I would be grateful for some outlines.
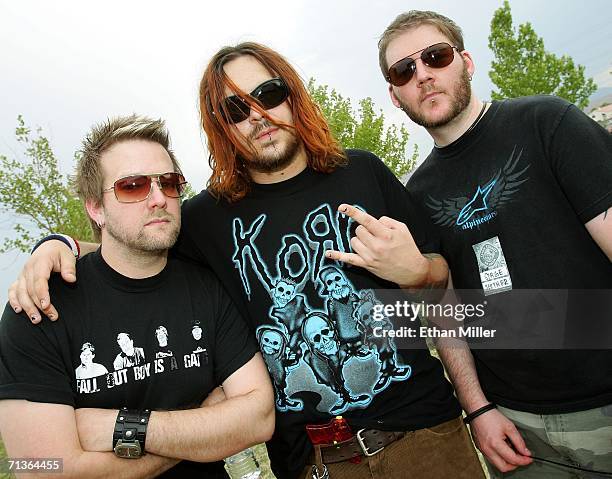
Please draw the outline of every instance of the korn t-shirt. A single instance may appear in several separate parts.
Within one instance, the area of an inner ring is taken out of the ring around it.
[[[99,250],[77,261],[77,282],[69,285],[55,275],[50,282],[50,294],[62,318],[55,322],[46,319],[34,326],[23,314],[16,314],[8,304],[0,322],[0,399],[25,399],[29,401],[64,404],[77,408],[85,407],[174,410],[198,407],[211,390],[251,359],[258,349],[248,328],[218,281],[209,271],[172,257],[160,274],[144,279],[129,279],[107,266]],[[184,477],[191,474],[203,477],[224,476],[220,463],[208,464],[183,461],[165,473],[165,477]]]
[[[372,309],[382,301],[377,290],[398,287],[362,269],[325,259],[324,250],[352,251],[350,241],[358,225],[337,210],[341,203],[354,205],[377,218],[386,215],[407,224],[420,246],[427,242],[403,186],[377,157],[367,152],[349,149],[347,165],[329,174],[318,173],[309,168],[289,180],[274,184],[254,184],[245,198],[233,204],[217,200],[205,191],[184,203],[183,224],[177,248],[180,255],[208,263],[249,319],[270,372],[276,395],[277,422],[275,436],[269,446],[274,469],[279,477],[292,477],[301,471],[311,450],[304,425],[323,423],[338,415],[346,417],[355,433],[359,428],[395,430],[413,430],[436,425],[459,415],[460,409],[438,360],[430,355],[424,343],[421,349],[401,350],[391,338],[375,338]]]

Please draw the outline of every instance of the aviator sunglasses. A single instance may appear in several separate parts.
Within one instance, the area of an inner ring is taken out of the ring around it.
[[[289,96],[289,91],[287,86],[281,78],[273,78],[262,83],[253,90],[249,95],[253,99],[265,110],[268,110],[276,107],[283,103]],[[250,105],[238,96],[234,95],[224,98],[224,103],[228,116],[225,116],[224,109],[221,110],[225,118],[231,123],[237,123],[241,122],[249,117],[251,109]]]
[[[184,189],[186,182],[182,174],[174,172],[146,175],[142,174],[138,175],[132,175],[120,178],[114,182],[113,186],[103,190],[104,193],[113,190],[117,201],[124,203],[134,203],[146,200],[151,194],[153,182],[155,181],[160,189],[166,197],[173,198],[179,198]]]
[[[417,51],[398,61],[391,66],[385,79],[394,86],[401,86],[409,82],[416,71],[416,60],[410,57],[416,54],[420,53],[420,57],[423,63],[429,67],[434,68],[443,68],[451,64],[454,58],[454,50],[459,51],[457,47],[451,45],[445,42],[441,42]]]

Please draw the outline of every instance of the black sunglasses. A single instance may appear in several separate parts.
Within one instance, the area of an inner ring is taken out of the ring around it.
[[[265,110],[268,110],[276,107],[283,103],[289,96],[289,91],[287,86],[281,78],[274,78],[264,82],[255,88],[249,95],[254,100]],[[223,100],[226,109],[221,108],[221,112],[228,122],[233,123],[238,123],[248,118],[250,114],[251,109],[250,105],[241,98],[235,95],[231,95]],[[228,112],[226,117],[225,109]]]
[[[451,64],[454,58],[454,49],[459,52],[458,48],[445,42],[441,42],[417,51],[398,61],[391,66],[385,79],[394,86],[401,86],[409,82],[416,71],[416,61],[411,57],[419,53],[423,63],[429,67],[436,68],[443,68]]]

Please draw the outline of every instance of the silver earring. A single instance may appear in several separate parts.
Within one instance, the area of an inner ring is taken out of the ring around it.
[[[473,77],[470,75],[469,74],[468,78],[471,83]]]

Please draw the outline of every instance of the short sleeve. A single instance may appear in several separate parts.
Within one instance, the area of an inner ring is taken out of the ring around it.
[[[245,321],[232,301],[219,282],[215,278],[212,290],[217,292],[214,296],[217,303],[216,308],[216,318],[214,353],[215,377],[217,384],[221,383],[250,360],[258,350],[253,334]]]
[[[57,342],[55,331],[59,326],[43,317],[43,321],[37,325],[33,325],[24,314],[16,314],[7,303],[0,324],[0,399],[23,399],[36,402],[64,404],[72,406],[76,405],[70,377]]]
[[[560,185],[581,221],[586,223],[612,206],[612,135],[573,105],[568,105],[552,135],[550,143],[551,165]]]

